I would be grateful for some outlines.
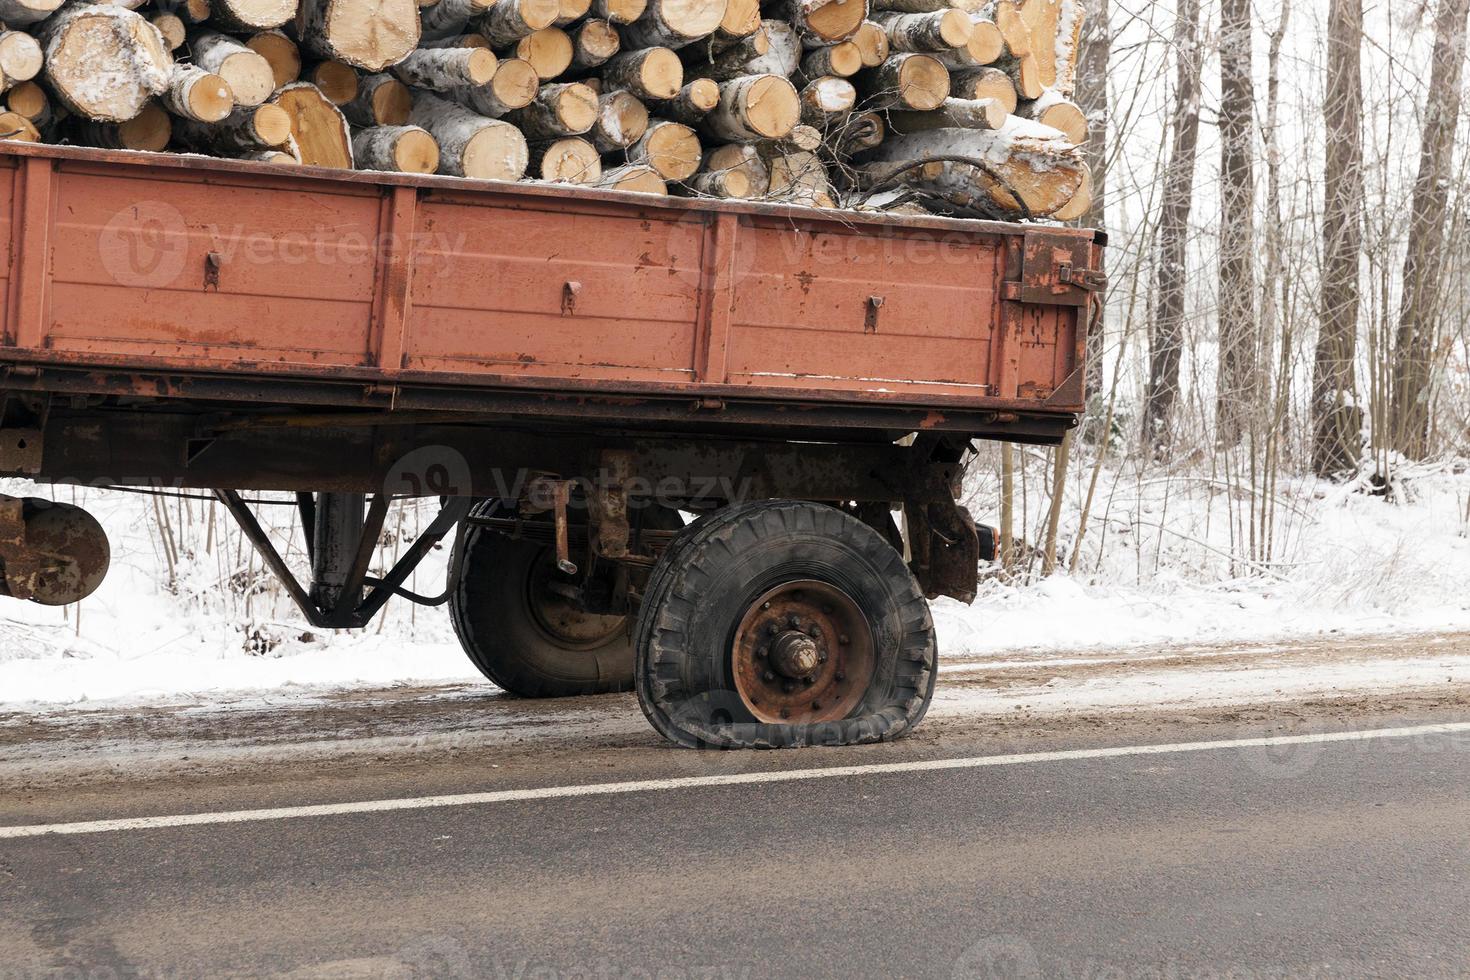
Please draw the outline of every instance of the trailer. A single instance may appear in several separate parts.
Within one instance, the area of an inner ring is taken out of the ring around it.
[[[976,524],[956,499],[974,439],[1056,444],[1083,410],[1086,336],[1101,306],[1103,235],[1092,230],[642,195],[562,186],[274,166],[195,157],[0,142],[0,293],[0,473],[43,483],[211,491],[230,512],[312,626],[361,628],[392,598],[446,607],[467,655],[486,676],[513,695],[544,697],[633,689],[656,730],[681,744],[752,748],[894,739],[919,723],[933,695],[937,654],[928,598],[974,599],[980,556]],[[0,589],[12,597],[53,604],[79,601],[100,583],[110,558],[105,533],[84,510],[34,497],[0,500]],[[294,492],[310,565],[297,574],[265,535],[242,491]],[[439,515],[389,569],[372,574],[389,505],[404,498],[437,498]],[[454,549],[444,592],[428,597],[405,589],[408,574],[441,541]]]

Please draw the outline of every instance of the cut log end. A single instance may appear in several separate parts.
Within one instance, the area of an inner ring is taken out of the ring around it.
[[[439,161],[439,146],[427,131],[417,126],[369,127],[358,131],[353,140],[354,153],[360,168],[421,174],[433,173],[437,170]]]
[[[313,84],[334,104],[340,106],[355,98],[358,90],[359,77],[355,69],[344,63],[336,61],[324,61],[312,67],[305,79]]]
[[[531,174],[545,181],[586,184],[595,183],[602,175],[601,158],[596,148],[582,137],[566,137],[554,141],[532,146]]]
[[[1086,215],[1092,205],[1092,181],[1090,169],[1084,166],[1081,184],[1068,202],[1050,216],[1054,219],[1061,221],[1070,221],[1077,220]]]
[[[462,161],[465,176],[485,179],[514,181],[523,176],[528,162],[528,153],[525,139],[512,125],[504,124],[481,129],[470,138],[463,152]]]
[[[851,40],[859,49],[863,68],[874,68],[883,64],[890,54],[890,46],[886,31],[877,23],[867,20],[860,27]]]
[[[627,25],[634,23],[643,15],[647,8],[648,0],[594,0],[593,9],[597,16],[614,24]]]
[[[43,88],[33,81],[19,83],[6,94],[6,107],[34,121],[47,112],[49,105],[49,101]]]
[[[290,114],[280,106],[269,104],[245,109],[250,115],[250,127],[261,142],[271,147],[284,145],[292,136],[292,122]]]
[[[938,60],[929,56],[918,54],[905,57],[897,72],[897,94],[900,101],[911,108],[923,110],[937,108],[950,93],[950,79],[948,71]]]
[[[699,168],[702,152],[698,137],[692,129],[679,123],[656,121],[650,124],[642,138],[629,149],[630,162],[648,165],[666,180],[681,181],[693,175]]]
[[[298,45],[283,33],[279,31],[264,31],[253,36],[245,42],[247,47],[263,57],[271,67],[275,89],[299,80],[302,69],[302,59]]]
[[[291,135],[297,146],[301,162],[308,165],[352,169],[354,164],[347,123],[340,110],[313,85],[306,83],[295,83],[280,90],[272,98],[273,103],[286,112],[290,120]]]
[[[733,142],[783,139],[798,124],[801,112],[800,96],[786,78],[774,75],[759,75],[735,79],[722,84],[720,105],[707,117],[707,125],[716,136]]]
[[[163,37],[166,45],[170,50],[178,50],[184,43],[187,36],[186,26],[182,18],[170,13],[161,13],[153,16],[151,22]]]
[[[102,122],[122,122],[134,117],[151,98],[162,94],[167,88],[174,63],[158,31],[144,18],[124,8],[104,5],[80,5],[67,8],[43,25],[46,82],[67,108],[80,116]]]
[[[862,25],[867,13],[866,3],[856,0],[831,0],[802,3],[798,0],[798,6],[806,8],[804,20],[805,31],[808,35],[830,43],[848,39],[854,35]]]
[[[135,117],[116,126],[119,148],[146,151],[160,151],[166,148],[172,136],[172,122],[167,112],[160,106],[155,103],[150,103]]]
[[[1000,30],[993,22],[980,20],[974,22],[974,31],[965,48],[969,60],[976,65],[989,65],[1000,59],[1005,52],[1005,40]]]
[[[559,77],[570,67],[574,56],[574,45],[567,33],[555,27],[538,30],[519,41],[515,49],[516,57],[529,63],[535,69],[539,79],[544,81]]]
[[[16,142],[40,142],[40,133],[32,121],[19,113],[12,111],[6,111],[0,114],[0,140],[4,140]]]

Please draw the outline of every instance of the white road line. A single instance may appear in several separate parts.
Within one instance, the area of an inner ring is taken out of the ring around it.
[[[1056,751],[817,768],[781,771],[684,777],[353,802],[305,806],[131,818],[55,824],[0,826],[0,840],[52,835],[68,835],[331,816],[660,791],[703,787],[760,784],[916,772],[936,772],[1038,763],[1173,754],[1236,749],[1413,738],[1434,735],[1470,733],[1470,721],[1372,730]]]

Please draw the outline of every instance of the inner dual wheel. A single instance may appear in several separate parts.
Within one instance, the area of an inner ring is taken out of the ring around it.
[[[879,532],[845,512],[823,505],[790,501],[763,501],[729,508],[687,527],[670,545],[651,576],[638,621],[635,681],[643,711],[658,731],[682,745],[733,748],[767,748],[815,744],[838,745],[888,740],[906,733],[921,720],[931,702],[936,674],[936,643],[927,601],[900,555]]]

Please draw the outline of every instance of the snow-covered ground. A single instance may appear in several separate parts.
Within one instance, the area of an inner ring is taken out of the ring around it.
[[[1285,480],[1277,489],[1272,552],[1252,565],[1236,562],[1244,491],[1195,475],[1103,471],[1075,572],[1025,584],[987,583],[973,606],[942,599],[933,606],[943,654],[951,663],[1073,651],[1192,648],[1240,642],[1470,630],[1470,466],[1454,462],[1404,470],[1390,498],[1363,493],[1363,487]],[[53,710],[61,706],[157,701],[247,691],[270,697],[348,688],[478,681],[454,639],[444,612],[395,601],[370,630],[333,634],[306,628],[219,509],[208,501],[161,499],[109,491],[58,489],[55,498],[84,504],[101,519],[113,541],[113,570],[101,589],[78,607],[55,610],[9,600],[0,605],[0,705],[20,710]],[[1061,521],[1063,550],[1074,540],[1089,474],[1083,469],[1068,484]],[[971,508],[984,520],[993,512],[993,478],[982,461],[971,480]],[[429,515],[406,509],[389,522],[387,554],[401,548]],[[1039,464],[1025,522],[1028,540],[1037,541],[1046,503]],[[446,553],[433,554],[410,587],[428,593],[439,591]],[[264,507],[284,547],[295,513],[290,507]],[[6,492],[34,492],[17,483]],[[301,561],[299,544],[287,557]]]

